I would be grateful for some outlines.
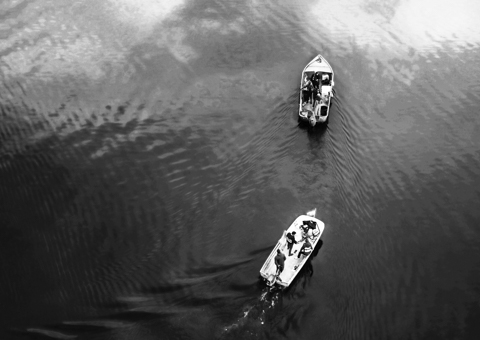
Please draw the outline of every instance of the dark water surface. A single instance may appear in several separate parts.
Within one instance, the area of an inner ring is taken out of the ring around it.
[[[480,338],[480,25],[480,4],[476,1],[337,1],[105,0],[4,0],[0,8],[0,339],[476,339]],[[258,271],[278,238],[296,216],[314,207],[326,226],[319,254],[286,292],[268,292],[258,279]],[[301,69],[317,52],[325,56],[336,71],[336,95],[328,127],[311,130],[298,126],[296,117]]]

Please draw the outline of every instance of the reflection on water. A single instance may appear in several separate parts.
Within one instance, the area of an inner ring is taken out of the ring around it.
[[[0,271],[2,312],[0,336],[13,339],[50,338],[78,339],[221,338],[441,338],[473,338],[478,333],[479,295],[478,253],[480,126],[476,115],[479,104],[479,4],[474,1],[386,1],[206,1],[106,1],[82,0],[67,4],[58,0],[10,0],[0,3]],[[257,282],[259,268],[283,230],[299,214],[315,207],[325,224],[325,245],[287,292],[269,291]],[[300,71],[317,52],[325,56],[336,71],[336,91],[329,125],[312,129],[297,125]]]

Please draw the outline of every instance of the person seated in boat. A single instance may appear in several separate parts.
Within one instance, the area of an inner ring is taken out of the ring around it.
[[[316,222],[308,220],[309,221],[304,221],[302,225],[301,226],[302,233],[303,235],[303,239],[308,239],[309,237],[313,239],[315,237],[316,223]],[[310,237],[309,233],[310,229],[312,232]]]
[[[316,222],[312,220],[307,220],[309,221],[305,221],[304,223],[308,228],[309,229],[315,230],[314,229],[316,228],[317,224]]]
[[[308,226],[307,226],[305,221],[300,225],[300,229],[301,229],[303,234],[308,233]]]
[[[324,85],[329,85],[330,83],[330,79],[328,74],[323,74],[322,77],[321,84]]]
[[[309,103],[312,99],[313,84],[312,83],[310,79],[309,80],[307,75],[305,75],[304,82],[304,84],[301,89],[302,89],[303,99],[302,99],[304,106],[307,102]]]
[[[289,256],[293,255],[291,253],[291,251],[292,249],[294,244],[297,244],[295,237],[296,232],[294,231],[293,231],[286,234],[286,238],[288,251]]]
[[[302,246],[302,247],[299,252],[298,257],[299,259],[301,255],[307,256],[311,254],[313,250],[313,248],[311,244],[307,238]]]
[[[314,229],[316,224],[317,223],[311,220],[304,220],[301,226],[302,231],[307,232],[311,229]]]
[[[312,220],[308,221],[306,221],[306,223],[308,227],[309,231],[311,231],[312,235],[312,238],[315,238],[318,234],[320,232],[318,228],[318,226],[316,222]]]
[[[286,259],[285,255],[282,253],[280,249],[277,249],[277,254],[275,257],[275,264],[277,268],[276,274],[277,276],[281,274],[284,268],[284,264]]]

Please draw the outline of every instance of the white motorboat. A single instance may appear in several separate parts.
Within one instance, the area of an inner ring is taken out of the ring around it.
[[[266,280],[267,284],[271,286],[275,284],[285,287],[289,286],[305,264],[318,243],[325,227],[324,223],[315,217],[316,213],[316,208],[306,214],[298,216],[283,234],[263,265],[260,271],[261,277]],[[278,275],[277,271],[277,266],[275,262],[275,258],[278,250],[285,255],[284,268]],[[291,232],[295,232],[295,239],[297,243],[292,245],[291,255],[289,255],[288,243],[286,235]],[[300,254],[307,239],[308,239],[312,250],[309,254]],[[307,222],[312,227],[306,228]]]
[[[315,126],[318,123],[328,123],[331,104],[331,100],[333,96],[334,77],[334,73],[332,68],[325,58],[319,54],[306,65],[302,73],[300,86],[299,119],[301,121],[308,122],[311,126]],[[313,86],[308,85],[308,81],[314,82]]]

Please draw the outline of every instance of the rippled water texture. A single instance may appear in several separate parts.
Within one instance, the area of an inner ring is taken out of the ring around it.
[[[0,339],[477,339],[480,335],[480,122],[478,116],[480,101],[480,1],[383,1],[353,0],[301,1],[119,0],[3,0],[0,7]],[[284,229],[300,214],[315,207],[326,227],[318,253],[287,291],[268,291],[258,278],[259,269]],[[305,128],[297,123],[300,71],[319,52],[335,70],[335,98],[328,127]]]

